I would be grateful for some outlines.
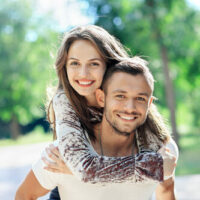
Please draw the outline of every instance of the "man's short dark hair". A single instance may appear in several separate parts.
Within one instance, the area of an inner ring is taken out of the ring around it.
[[[154,80],[153,76],[148,67],[147,68],[148,63],[147,61],[137,56],[134,57],[125,59],[114,65],[109,67],[106,71],[102,82],[102,88],[106,94],[107,90],[107,83],[109,79],[114,73],[118,72],[122,72],[130,74],[134,76],[138,75],[142,75],[144,76],[152,91],[153,93],[154,87]]]

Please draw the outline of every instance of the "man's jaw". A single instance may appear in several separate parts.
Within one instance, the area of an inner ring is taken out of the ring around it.
[[[114,121],[113,123],[108,119],[106,115],[105,114],[105,118],[108,123],[112,128],[116,134],[120,135],[129,136],[133,133],[135,129],[127,132],[128,131],[122,131],[120,127],[119,126],[121,125],[117,125]],[[123,120],[127,122],[127,121],[133,123],[134,119],[133,122],[131,118],[131,120],[123,119]],[[123,124],[122,126],[124,126]]]

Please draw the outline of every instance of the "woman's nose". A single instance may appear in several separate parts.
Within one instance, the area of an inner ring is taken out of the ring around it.
[[[79,71],[80,75],[80,76],[84,77],[88,75],[89,71],[88,73],[88,68],[86,64],[83,64],[80,69],[80,73]]]

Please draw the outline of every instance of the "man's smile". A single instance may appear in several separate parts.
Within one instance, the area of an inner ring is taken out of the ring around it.
[[[131,122],[135,121],[138,117],[139,116],[133,115],[121,114],[117,114],[118,117],[124,121],[131,121]]]

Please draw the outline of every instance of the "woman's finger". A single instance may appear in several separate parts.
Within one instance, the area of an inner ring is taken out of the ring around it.
[[[44,167],[45,170],[56,173],[62,173],[57,169],[56,169],[49,167]]]
[[[166,147],[165,146],[165,151],[168,152],[170,152],[170,149]]]
[[[60,157],[60,153],[59,152],[58,147],[56,147],[52,144],[50,144],[49,147],[52,153],[53,153],[58,157]]]
[[[50,161],[44,157],[42,157],[42,161],[45,163],[46,167],[48,167],[56,169],[58,168],[56,163],[51,161]]]
[[[56,162],[59,162],[60,160],[60,158],[52,152],[49,148],[45,148],[45,150],[49,158]]]

